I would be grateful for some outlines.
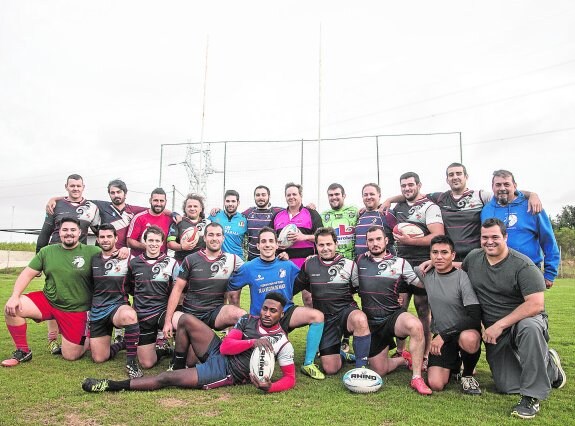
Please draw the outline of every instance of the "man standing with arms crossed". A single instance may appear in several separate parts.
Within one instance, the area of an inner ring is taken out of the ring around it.
[[[389,245],[386,249],[392,253],[396,253],[393,246],[392,229],[393,225],[388,223],[386,216],[380,209],[380,204],[381,190],[378,184],[374,183],[366,183],[362,189],[362,199],[364,204],[365,210],[359,215],[355,230],[355,243],[354,252],[356,257],[368,251],[367,244],[367,230],[373,226],[381,226],[388,238]]]
[[[60,243],[47,246],[40,250],[25,269],[20,274],[15,283],[13,292],[5,306],[5,317],[8,330],[17,348],[12,357],[2,362],[2,366],[10,367],[32,359],[32,352],[28,346],[26,318],[30,318],[38,321],[55,320],[62,333],[62,357],[67,360],[77,360],[85,353],[87,315],[91,302],[90,280],[91,276],[90,262],[92,257],[101,251],[99,247],[83,245],[79,241],[81,233],[79,220],[75,217],[61,219],[59,230]],[[44,290],[22,294],[29,284],[40,272],[44,272],[46,279]]]
[[[562,368],[559,356],[555,350],[548,348],[548,322],[544,304],[545,281],[541,272],[528,257],[508,247],[506,226],[497,218],[486,219],[481,228],[481,241],[482,249],[473,250],[465,259],[461,268],[467,272],[482,308],[483,338],[486,349],[486,355],[496,387],[502,393],[521,394],[521,400],[512,410],[511,415],[526,419],[534,418],[540,409],[539,400],[547,398],[552,388],[562,388],[566,382],[566,375]]]

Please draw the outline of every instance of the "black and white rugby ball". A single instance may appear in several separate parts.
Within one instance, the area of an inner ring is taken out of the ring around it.
[[[279,246],[283,248],[288,248],[292,246],[293,244],[294,243],[288,240],[288,233],[292,232],[295,233],[300,232],[298,228],[295,224],[289,224],[283,228],[278,236],[278,237],[277,241]]]
[[[383,384],[383,380],[379,374],[372,370],[364,367],[360,368],[355,368],[345,373],[343,377],[343,382],[345,387],[352,392],[357,393],[372,393],[378,391]]]
[[[274,354],[261,347],[256,347],[253,351],[251,356],[250,363],[250,372],[254,374],[257,379],[263,382],[265,377],[271,380],[274,370],[275,362],[275,358]]]

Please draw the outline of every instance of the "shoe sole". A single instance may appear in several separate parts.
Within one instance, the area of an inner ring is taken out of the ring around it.
[[[532,415],[523,415],[515,411],[514,410],[511,414],[511,416],[516,417],[523,419],[531,419],[535,418],[535,417],[537,413],[536,413]]]
[[[565,386],[565,385],[567,381],[567,377],[561,365],[560,358],[556,350],[552,349],[549,349],[549,352],[552,359],[559,371],[562,378],[562,379],[561,383],[557,386],[555,388],[559,389]]]
[[[325,378],[325,376],[321,377],[322,376],[315,376],[309,373],[305,370],[303,368],[299,370],[302,371],[300,372],[307,376],[313,379],[318,380],[324,380]]]

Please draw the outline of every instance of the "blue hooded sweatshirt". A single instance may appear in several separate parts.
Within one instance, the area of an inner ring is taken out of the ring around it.
[[[498,205],[495,195],[484,207],[481,213],[481,221],[491,218],[498,218],[506,225],[508,234],[508,246],[529,257],[535,264],[540,265],[544,259],[544,279],[552,281],[556,278],[560,259],[559,251],[548,215],[543,209],[538,215],[532,215],[528,210],[528,202],[523,193],[518,192],[518,196],[506,206]]]

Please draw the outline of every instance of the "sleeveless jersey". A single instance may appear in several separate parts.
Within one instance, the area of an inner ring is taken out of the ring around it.
[[[427,194],[427,197],[438,205],[441,210],[442,216],[444,222],[446,234],[453,240],[457,257],[462,260],[472,249],[480,247],[481,213],[484,205],[490,201],[492,195],[483,191],[466,190],[460,199],[455,199],[450,191],[439,193]]]
[[[393,210],[398,223],[408,222],[415,225],[421,229],[425,237],[431,233],[426,225],[437,223],[443,223],[441,212],[438,206],[431,201],[426,196],[410,204],[406,202],[398,203]],[[416,246],[397,243],[397,255],[411,262],[418,264],[429,259],[429,246]]]
[[[104,258],[103,254],[101,253],[92,258],[92,305],[90,313],[90,319],[96,321],[105,317],[118,305],[128,304],[128,298],[125,287],[125,282],[128,269],[129,259],[119,259],[116,257],[110,257]]]
[[[222,252],[218,258],[211,260],[206,257],[205,250],[201,250],[186,257],[182,263],[178,278],[184,279],[188,284],[188,288],[183,303],[183,308],[184,312],[197,316],[201,315],[212,310],[217,307],[224,304],[224,294],[227,290],[228,281],[232,273],[238,269],[243,263],[240,257],[233,254]]]
[[[80,222],[80,228],[81,232],[80,239],[81,243],[86,244],[88,232],[90,227],[99,225],[100,221],[99,209],[92,201],[84,200],[80,202],[71,202],[65,199],[56,201],[53,214],[46,214],[45,221],[37,241],[36,253],[43,247],[49,244],[53,244],[61,242],[59,231],[63,219],[67,217],[72,217],[77,218]]]
[[[365,313],[370,324],[377,324],[381,322],[388,316],[397,311],[401,306],[398,301],[399,294],[398,289],[402,281],[412,284],[417,278],[410,264],[402,258],[387,253],[382,259],[375,259],[371,255],[365,254],[361,255],[357,260],[359,284],[359,292],[362,303],[362,309]]]
[[[273,207],[262,209],[255,207],[251,207],[242,213],[246,217],[248,230],[247,229],[248,241],[248,260],[253,260],[259,256],[259,250],[257,249],[258,237],[259,232],[264,226],[268,226],[274,214],[282,210],[280,207]]]
[[[329,261],[322,260],[319,256],[315,255],[307,258],[298,275],[294,287],[294,294],[304,289],[311,291],[313,302],[313,307],[328,315],[335,315],[349,307],[358,307],[352,295],[357,290],[358,282],[357,268],[356,263],[338,254],[333,260]]]
[[[234,328],[241,331],[245,340],[254,339],[265,337],[271,341],[276,359],[281,367],[293,364],[294,353],[294,349],[286,334],[279,324],[277,324],[269,328],[264,327],[260,322],[259,317],[244,315],[238,322]],[[242,384],[250,382],[250,361],[253,350],[252,348],[238,354],[226,356],[228,361],[228,369],[234,379],[234,383]]]
[[[335,230],[337,237],[337,252],[348,259],[353,260],[354,256],[354,251],[356,236],[356,227],[358,220],[358,211],[356,207],[352,206],[345,206],[338,210],[333,210],[333,209],[325,211],[321,214],[323,226],[327,227],[331,227]]]
[[[172,274],[176,263],[174,259],[162,253],[158,258],[152,259],[148,259],[141,255],[133,258],[129,263],[127,282],[133,286],[134,302],[134,308],[138,315],[139,321],[144,320],[164,312],[167,308],[167,304],[172,285],[173,278]]]
[[[175,251],[174,256],[179,263],[181,263],[185,257],[200,250],[205,249],[204,232],[205,228],[210,222],[206,219],[202,219],[197,222],[192,221],[190,218],[184,216],[178,224],[172,223],[170,227],[167,239],[168,242],[173,241],[180,243],[180,238],[186,229],[196,226],[199,234],[199,239],[195,247],[191,250],[185,250]]]
[[[133,217],[137,214],[147,210],[147,207],[134,206],[126,204],[123,210],[119,210],[114,204],[109,201],[95,200],[93,202],[98,206],[100,214],[100,224],[107,223],[113,225],[116,230],[118,239],[116,244],[116,248],[127,247],[127,236],[129,227]]]
[[[377,210],[372,211],[365,211],[359,216],[355,230],[355,248],[354,252],[356,257],[368,251],[367,244],[367,232],[370,227],[375,226],[381,226],[383,229],[385,234],[388,238],[387,250],[394,254],[392,229],[388,224],[384,214]]]

